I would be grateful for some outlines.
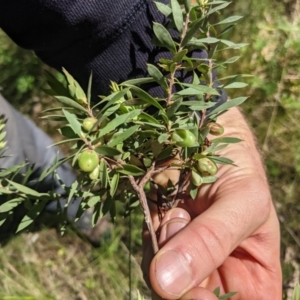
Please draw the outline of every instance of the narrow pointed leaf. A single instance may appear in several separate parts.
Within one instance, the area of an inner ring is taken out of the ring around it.
[[[239,98],[235,98],[217,107],[208,114],[207,116],[210,116],[218,113],[221,112],[225,111],[231,108],[239,105],[243,103],[248,97],[237,97]]]
[[[62,110],[64,114],[70,125],[70,126],[77,135],[80,136],[81,130],[81,125],[79,121],[77,119],[76,115],[73,114],[65,110]]]
[[[103,145],[104,146],[100,146],[96,148],[95,149],[96,152],[104,156],[112,157],[115,156],[122,154],[121,153],[120,151],[112,147],[107,146]]]
[[[167,17],[172,13],[172,9],[169,6],[159,2],[154,1],[156,2],[154,2],[158,10]]]
[[[119,173],[115,173],[113,176],[113,177],[110,183],[110,196],[113,197],[114,197],[115,194],[118,188],[119,178],[120,177]]]
[[[210,141],[215,144],[216,143],[238,143],[242,141],[241,139],[232,137],[219,137],[221,138],[217,138]]]
[[[232,23],[237,21],[241,19],[242,18],[244,17],[242,16],[231,16],[213,25],[218,25]]]
[[[141,169],[134,165],[129,164],[125,164],[120,168],[116,169],[118,172],[126,175],[139,176],[143,175],[145,172],[145,171]]]
[[[174,22],[176,27],[180,34],[182,32],[183,28],[183,16],[181,7],[178,2],[177,0],[171,0],[171,5],[173,17]]]
[[[184,83],[181,83],[182,86],[188,87],[188,88],[175,93],[184,96],[195,94],[206,94],[215,95],[219,95],[219,94],[216,89],[203,85],[196,85]]]
[[[82,106],[76,102],[72,99],[64,96],[55,96],[55,97],[58,101],[64,105],[68,106],[83,112],[86,113],[87,113],[87,110]]]
[[[16,231],[16,233],[26,228],[31,224],[33,223],[33,222],[38,216],[46,205],[47,201],[40,201],[40,202],[33,206],[33,208],[24,216],[19,225]]]
[[[141,112],[141,110],[139,109],[137,109],[125,114],[123,114],[112,120],[103,128],[101,130],[98,137],[100,137],[99,138],[112,131],[122,124],[129,122],[134,118],[138,116]]]
[[[91,100],[91,96],[92,82],[93,76],[92,72],[91,72],[88,83],[87,94],[87,101],[90,106]]]
[[[45,193],[40,193],[30,188],[20,184],[7,179],[8,182],[19,192],[35,198],[39,198],[45,196],[49,196],[49,194]]]
[[[168,30],[161,24],[154,22],[153,25],[153,30],[155,34],[155,35],[161,44],[172,52],[175,53],[176,51],[176,47],[174,42]]]
[[[124,141],[132,135],[137,132],[140,126],[138,125],[134,126],[133,126],[127,129],[123,132],[119,134],[115,137],[113,136],[111,140],[109,141],[108,146],[113,147],[119,144]]]
[[[169,88],[168,87],[164,76],[157,67],[151,64],[147,64],[147,70],[150,76],[152,76],[155,81],[159,84],[165,89]]]
[[[138,97],[146,103],[151,105],[159,109],[159,110],[163,110],[163,108],[155,98],[154,98],[149,94],[143,90],[138,87],[134,86],[131,86],[131,89],[132,93]]]
[[[10,200],[4,203],[0,206],[0,212],[2,215],[2,213],[10,211],[24,201],[24,199],[22,198],[16,198],[11,200]]]
[[[248,84],[243,82],[234,82],[232,83],[225,86],[223,86],[227,88],[225,89],[229,89],[232,88],[230,89],[237,88],[243,88],[247,86],[248,86]]]

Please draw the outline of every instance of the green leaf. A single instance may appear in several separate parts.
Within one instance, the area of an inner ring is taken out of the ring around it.
[[[177,52],[176,51],[176,47],[174,42],[168,30],[161,24],[154,22],[153,23],[153,30],[155,35],[159,41],[162,45],[173,53]]]
[[[77,136],[79,135],[75,134],[74,130],[68,125],[63,127],[57,130],[59,131],[61,135],[70,139],[75,138],[79,137]]]
[[[294,288],[292,298],[292,300],[300,300],[300,287],[299,283],[297,283]]]
[[[213,183],[217,181],[218,177],[214,176],[207,176],[203,177],[203,184],[208,184]]]
[[[157,141],[161,144],[162,144],[167,140],[169,139],[170,135],[167,133],[163,133],[165,134],[161,134],[158,138]]]
[[[118,134],[116,137],[114,135],[110,141],[109,140],[108,146],[113,147],[119,144],[124,141],[132,135],[137,132],[140,126],[139,125],[133,126],[127,129],[123,132]]]
[[[146,103],[151,105],[159,109],[160,110],[164,110],[162,106],[160,105],[158,101],[149,94],[143,90],[135,86],[131,86],[131,90],[134,95],[138,97]]]
[[[215,162],[217,164],[221,164],[228,165],[226,164],[234,165],[233,161],[230,159],[225,157],[217,156],[208,156],[208,158]]]
[[[141,169],[134,165],[129,164],[125,164],[121,166],[123,167],[115,169],[120,173],[127,175],[138,176],[144,175],[145,171]]]
[[[184,49],[179,52],[175,54],[174,53],[173,61],[178,62],[180,62],[186,55],[188,51],[187,49]]]
[[[87,102],[89,106],[91,102],[91,97],[92,81],[93,77],[92,72],[91,72],[88,83],[87,94]]]
[[[104,145],[100,146],[94,149],[96,152],[104,156],[112,157],[115,156],[122,154],[121,153],[120,151],[114,148],[107,146]]]
[[[185,9],[186,12],[188,13],[190,10],[191,5],[191,1],[189,0],[184,0],[181,2],[183,2]]]
[[[131,121],[132,119],[136,117],[140,114],[142,110],[138,109],[137,109],[127,113],[123,114],[114,119],[109,122],[108,123],[105,127],[100,130],[98,137],[99,138],[110,132],[114,130],[119,126]]]
[[[201,26],[202,25],[203,17],[193,21],[190,25],[190,27],[187,32],[181,43],[181,46],[184,47],[194,36],[194,35]]]
[[[178,92],[176,92],[176,94],[184,96],[187,96],[201,94],[201,95],[206,94],[215,95],[219,95],[219,94],[216,89],[203,85],[196,85],[184,83],[182,83],[180,84],[189,88],[182,90]]]
[[[46,197],[48,198],[50,197],[49,194],[45,193],[40,193],[30,188],[20,184],[7,179],[7,180],[17,191],[22,193],[28,196],[30,196],[36,198]]]
[[[189,42],[186,45],[190,51],[196,49],[207,49],[207,46],[202,42],[200,40],[193,37],[194,38],[191,38]]]
[[[126,88],[119,91],[115,92],[106,97],[107,98],[102,99],[101,103],[108,102],[101,110],[102,113],[105,113],[108,109],[110,107],[114,104],[116,103],[123,98],[124,100],[124,96],[128,91],[130,89]]]
[[[226,2],[216,7],[212,8],[207,12],[206,16],[208,16],[214,13],[227,7],[231,2],[227,2],[226,0]]]
[[[242,141],[241,139],[233,137],[219,137],[221,138],[216,138],[210,141],[213,143],[238,143]]]
[[[49,90],[53,93],[50,94],[54,95],[52,96],[59,95],[67,97],[70,96],[69,92],[65,85],[61,82],[54,76],[49,72],[46,69],[45,72],[45,76],[48,84],[51,88],[53,90]],[[73,100],[72,100],[73,102],[75,101]]]
[[[200,110],[198,111],[205,109],[207,109],[215,105],[215,103],[213,102],[196,101],[195,101],[185,101],[180,105],[186,106],[190,106],[195,108],[197,108],[192,110]]]
[[[180,98],[176,100],[168,107],[166,112],[168,117],[168,118],[172,118],[175,114],[179,108],[182,105],[183,101],[183,100],[180,96]]]
[[[67,111],[63,109],[63,113],[68,121],[70,125],[70,126],[75,133],[79,136],[80,136],[81,132],[81,125],[77,118],[75,114],[70,113]]]
[[[70,202],[75,194],[77,193],[78,189],[78,182],[77,180],[73,182],[69,190],[68,201],[69,202],[65,204],[67,205]]]
[[[172,9],[169,6],[159,2],[154,1],[156,2],[154,2],[157,7],[158,10],[167,17],[172,13]]]
[[[183,25],[184,21],[183,20],[183,16],[181,7],[178,2],[177,0],[171,0],[171,4],[173,19],[176,27],[179,33],[182,33],[183,29]]]
[[[161,125],[157,119],[148,114],[144,112],[143,112],[139,115],[139,119],[145,120],[149,122],[150,123],[151,123],[162,126],[163,129],[165,127]]]
[[[54,96],[58,101],[64,105],[65,105],[69,107],[71,107],[85,113],[87,113],[87,110],[82,106],[76,102],[72,99],[64,96]]]
[[[220,287],[218,287],[214,289],[213,293],[217,296],[221,295],[220,294]]]
[[[100,169],[99,177],[101,184],[103,188],[106,188],[108,183],[108,173],[106,163],[104,159],[103,158],[100,160],[99,171]]]
[[[70,74],[66,69],[62,68],[62,70],[69,84],[68,87],[71,94],[74,97],[79,101],[77,102],[87,103],[87,98],[84,91],[83,90],[79,84],[74,78],[74,77],[70,75]]]
[[[229,47],[224,49],[239,49],[244,47],[248,45],[248,43],[236,43],[226,40],[220,39],[220,42],[228,46]]]
[[[113,176],[113,177],[110,183],[110,196],[113,197],[114,197],[115,194],[118,188],[119,178],[120,177],[119,173],[115,173]]]
[[[52,146],[48,146],[50,147],[48,148],[60,145],[67,143],[69,143],[81,140],[81,138],[70,138],[72,139],[62,140],[60,141],[51,145]]]
[[[5,222],[8,217],[9,217],[9,213],[4,213],[0,214],[0,226],[2,226]]]
[[[242,18],[244,17],[242,16],[231,16],[213,25],[218,25],[232,23],[237,21],[241,19]]]
[[[101,124],[103,121],[104,120],[108,117],[113,114],[120,108],[120,104],[116,104],[116,105],[109,107],[103,114],[99,119],[97,122],[97,123]]]
[[[228,59],[224,62],[221,64],[230,64],[235,62],[241,57],[239,56],[235,56],[233,57],[232,57]]]
[[[0,141],[2,141],[6,135],[6,131],[4,131],[0,133]]]
[[[160,152],[157,156],[157,160],[162,160],[167,158],[171,156],[173,151],[173,146],[168,146],[170,147],[167,147]]]
[[[202,43],[211,44],[219,42],[220,40],[216,38],[212,37],[209,37],[205,38],[197,39],[198,44],[199,43]]]
[[[235,295],[236,295],[236,292],[232,292],[225,294],[221,296],[219,296],[219,300],[225,300],[230,298]]]
[[[217,79],[220,81],[221,81],[229,79],[243,78],[247,77],[245,78],[251,77],[249,78],[254,77],[254,75],[248,74],[238,74],[236,75],[231,75],[220,78]]]
[[[164,76],[157,67],[151,64],[147,64],[147,70],[150,76],[152,76],[155,81],[165,89],[169,88],[168,87],[167,83]]]
[[[192,199],[195,200],[197,196],[198,192],[198,187],[196,186],[191,182],[190,183],[190,190],[189,192]]]
[[[44,208],[47,203],[49,203],[46,201],[41,201],[39,202],[33,206],[33,207],[23,218],[20,222],[16,232],[17,233],[22,230],[29,226],[39,215]]]
[[[0,186],[0,195],[8,195],[13,193],[13,192],[6,188],[4,188]]]
[[[88,207],[93,207],[100,202],[101,202],[101,198],[98,194],[97,196],[92,196],[87,202]]]
[[[2,213],[10,211],[24,201],[24,198],[17,198],[10,200],[4,203],[0,206],[0,212],[2,215]],[[1,195],[1,190],[0,193]]]
[[[206,115],[209,116],[214,115],[221,112],[225,111],[231,108],[239,105],[243,103],[249,97],[238,97],[226,102],[221,105],[217,107],[208,114]]]
[[[243,88],[249,85],[247,83],[239,82],[234,82],[230,84],[227,85],[223,87],[227,88],[225,89],[236,88]]]
[[[145,78],[141,78],[131,79],[121,83],[120,86],[129,85],[137,85],[149,83],[154,82],[154,79],[151,77],[147,77]]]
[[[110,196],[111,195],[107,195],[107,198],[106,198],[102,207],[102,210],[101,211],[102,215],[106,215],[110,210],[111,206],[112,206],[114,201]]]

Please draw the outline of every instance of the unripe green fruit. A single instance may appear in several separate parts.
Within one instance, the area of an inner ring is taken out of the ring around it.
[[[92,172],[97,166],[99,162],[99,158],[97,153],[93,150],[92,150],[86,149],[88,150],[85,150],[79,155],[78,160],[78,164],[80,169],[85,172]]]
[[[188,130],[184,129],[176,129],[172,134],[171,138],[173,142],[177,143],[175,144],[181,147],[193,147],[196,142],[196,138],[194,134]]]
[[[209,128],[209,133],[216,136],[222,135],[224,132],[224,128],[220,124],[213,122],[209,123],[207,125]]]
[[[191,173],[191,180],[194,185],[198,187],[199,186],[202,184],[203,180],[203,179],[197,172],[193,171]]]
[[[83,122],[82,126],[85,131],[90,131],[96,123],[97,121],[97,119],[92,117],[87,117],[89,118],[85,118]]]
[[[196,166],[198,170],[199,170],[202,175],[207,176],[212,176],[216,174],[218,170],[218,168],[214,162],[208,158],[204,157],[205,158],[200,158],[197,162]]]
[[[95,169],[91,172],[89,174],[89,178],[92,180],[97,180],[99,177],[100,171],[100,167],[98,164]]]

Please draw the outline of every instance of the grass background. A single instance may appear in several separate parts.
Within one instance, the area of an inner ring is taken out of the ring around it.
[[[284,299],[290,299],[290,289],[299,278],[300,246],[300,104],[299,96],[300,92],[300,0],[253,0],[251,1],[235,1],[224,11],[224,15],[245,15],[244,19],[229,33],[230,40],[240,43],[249,43],[248,47],[242,49],[241,54],[223,53],[223,58],[235,55],[241,55],[240,59],[225,70],[219,70],[220,76],[243,73],[255,75],[252,79],[247,79],[249,86],[242,91],[233,89],[228,92],[230,96],[248,95],[249,99],[243,106],[243,111],[257,138],[257,142],[264,159],[272,193],[281,223],[281,254],[283,269]],[[63,238],[52,229],[47,229],[18,236],[0,249],[0,299],[129,299],[129,276],[132,280],[132,299],[136,298],[135,288],[138,288],[145,296],[149,296],[139,268],[141,258],[140,243],[141,216],[137,215],[130,220],[117,220],[114,232],[110,238],[103,240],[101,248],[97,249],[93,248],[70,230]],[[43,70],[47,68],[30,52],[19,48],[0,30],[0,85],[4,96],[16,107],[31,118],[55,139],[57,138],[55,124],[40,120],[41,110],[54,104],[42,91],[45,84]]]

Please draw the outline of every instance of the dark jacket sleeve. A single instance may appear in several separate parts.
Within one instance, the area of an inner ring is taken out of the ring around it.
[[[62,0],[58,1],[52,0],[0,0],[0,27],[21,47],[33,50],[45,63],[59,70],[64,67],[85,87],[91,71],[94,77],[94,93],[104,95],[109,93],[109,80],[120,82],[128,79],[146,75],[146,62],[154,63],[160,57],[167,57],[171,54],[162,50],[158,51],[151,43],[152,35],[152,22],[154,21],[166,24],[167,20],[158,11],[153,0]],[[195,54],[203,59],[207,56],[206,51],[200,51]],[[156,95],[160,94],[158,89],[152,88],[150,92]],[[226,94],[218,100],[224,101]],[[170,0],[159,0],[166,3]]]

